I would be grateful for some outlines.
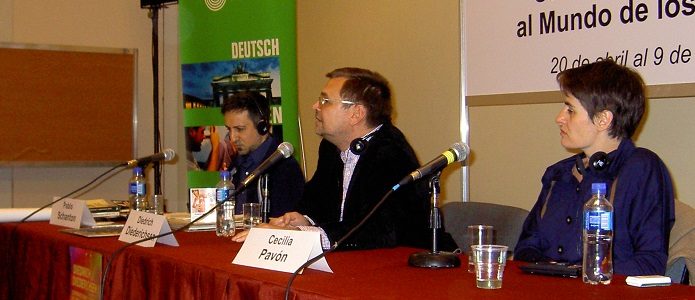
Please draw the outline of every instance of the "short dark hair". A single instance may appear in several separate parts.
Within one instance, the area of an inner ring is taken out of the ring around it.
[[[587,111],[593,122],[596,113],[607,110],[613,113],[613,119],[609,133],[613,138],[631,138],[638,127],[645,110],[646,102],[646,89],[643,79],[636,71],[618,64],[611,60],[603,60],[566,70],[556,76],[562,93],[567,96],[575,96]]]
[[[267,122],[269,122],[270,109],[268,99],[260,93],[255,91],[241,91],[228,96],[223,102],[221,109],[222,114],[232,111],[247,111],[252,121],[257,124],[263,119]]]
[[[378,73],[370,70],[351,67],[336,69],[325,75],[329,78],[345,78],[347,79],[343,85],[340,94],[343,100],[358,102],[367,108],[367,123],[372,126],[387,123],[391,123],[392,108],[391,97],[391,92],[388,81],[384,77]]]

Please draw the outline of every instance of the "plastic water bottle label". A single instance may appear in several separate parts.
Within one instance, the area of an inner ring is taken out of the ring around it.
[[[146,185],[142,183],[138,184],[137,185],[137,194],[141,195],[145,195],[146,193]]]
[[[590,211],[585,213],[585,229],[588,231],[598,231],[596,230],[605,231],[609,231],[613,229],[612,214],[611,212],[603,211]]]
[[[129,194],[136,194],[137,192],[137,184],[133,182],[129,184]]]
[[[129,194],[144,195],[146,194],[146,186],[145,184],[133,182],[129,184]]]
[[[229,197],[229,194],[230,190],[228,189],[217,189],[216,192],[216,200],[219,202],[221,202],[225,200]]]

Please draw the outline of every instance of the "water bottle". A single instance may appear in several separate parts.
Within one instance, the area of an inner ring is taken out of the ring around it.
[[[234,217],[235,205],[234,192],[235,188],[231,180],[230,172],[225,170],[220,172],[220,180],[216,187],[216,200],[218,203],[225,202],[216,208],[216,212],[217,216],[216,221],[216,232],[217,236],[230,237],[235,234],[235,229]]]
[[[133,170],[133,175],[129,182],[129,204],[131,210],[143,211],[147,211],[148,207],[146,196],[146,181],[141,167],[135,167]]]
[[[583,236],[583,272],[582,277],[584,283],[597,284],[610,284],[613,275],[612,252],[613,226],[613,207],[606,197],[606,183],[592,183],[592,192],[593,196],[585,203],[583,210],[584,223]]]

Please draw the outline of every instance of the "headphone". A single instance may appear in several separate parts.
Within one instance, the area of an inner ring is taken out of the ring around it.
[[[607,169],[610,164],[610,160],[607,154],[600,151],[593,154],[589,159],[588,169],[592,170],[599,173]],[[576,163],[575,167],[580,174],[585,175],[586,169],[583,163],[583,158],[587,156],[583,153],[576,157]]]
[[[352,153],[356,155],[360,155],[364,153],[368,147],[369,143],[368,138],[369,138],[374,135],[377,131],[373,131],[363,137],[355,139],[350,143],[350,148],[349,148]]]
[[[270,125],[266,117],[261,109],[257,99],[255,97],[251,97],[257,109],[259,116],[259,120],[256,124],[256,128],[258,132],[261,135],[267,135],[270,129]]]

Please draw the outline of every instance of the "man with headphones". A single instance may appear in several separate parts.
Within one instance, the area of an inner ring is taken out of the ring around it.
[[[229,170],[236,169],[232,178],[233,183],[238,187],[240,182],[244,179],[277,149],[280,142],[271,133],[271,126],[269,122],[270,109],[268,99],[258,92],[248,91],[242,91],[232,95],[224,101],[221,110],[224,117],[225,126],[229,129],[229,137],[238,154],[227,168]],[[269,212],[269,217],[277,217],[293,209],[301,196],[305,180],[297,161],[292,157],[281,161],[268,170]],[[241,214],[243,203],[259,202],[257,188],[250,187],[237,195],[235,213]]]
[[[270,221],[269,227],[299,230],[312,230],[321,232],[323,248],[327,249],[358,224],[375,206],[386,193],[405,176],[420,166],[412,148],[401,131],[392,124],[391,117],[392,110],[391,93],[387,80],[376,72],[357,68],[341,68],[326,74],[329,79],[313,107],[315,114],[315,132],[323,138],[320,144],[317,170],[305,186],[304,194],[295,212],[291,212]],[[431,247],[431,231],[428,226],[429,200],[425,180],[402,187],[392,194],[358,230],[341,244],[339,249],[364,249],[404,245],[425,248]],[[246,233],[240,233],[232,240],[243,241]],[[449,237],[447,247],[440,243],[443,249],[452,248],[453,242]]]
[[[541,179],[543,186],[537,201],[526,220],[515,251],[515,260],[532,261],[553,261],[582,264],[582,215],[583,205],[591,196],[591,183],[605,183],[608,189],[606,193],[614,208],[613,233],[613,264],[615,274],[636,275],[664,274],[668,255],[669,235],[674,222],[674,191],[668,170],[659,157],[650,150],[636,147],[631,139],[640,122],[645,109],[646,101],[644,81],[637,73],[608,59],[561,72],[556,78],[565,97],[564,107],[557,116],[555,121],[559,127],[562,147],[580,152],[549,167]]]

